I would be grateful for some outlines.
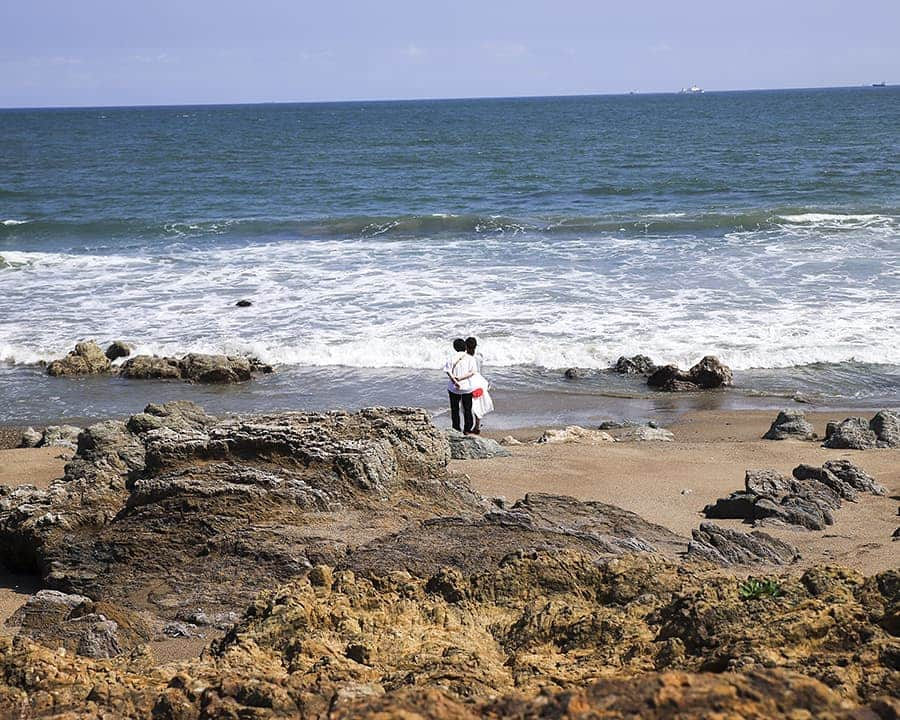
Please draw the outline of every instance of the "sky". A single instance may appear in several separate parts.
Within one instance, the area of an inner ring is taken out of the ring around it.
[[[317,0],[0,0],[0,107],[139,105],[582,94],[674,91],[695,83],[708,90],[840,86],[900,81],[900,0],[567,0],[539,1]]]

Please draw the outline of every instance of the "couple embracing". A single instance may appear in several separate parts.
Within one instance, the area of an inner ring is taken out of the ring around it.
[[[454,354],[450,357],[443,368],[449,379],[448,386],[452,424],[453,428],[466,434],[479,434],[482,417],[494,409],[488,390],[489,384],[481,373],[480,356],[476,356],[477,341],[473,336],[465,340],[457,339],[453,341]],[[460,421],[460,406],[462,406],[464,425]]]

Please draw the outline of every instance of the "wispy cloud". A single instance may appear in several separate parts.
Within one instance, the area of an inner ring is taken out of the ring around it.
[[[527,46],[521,43],[512,42],[512,43],[505,42],[503,43],[487,43],[482,46],[482,49],[494,57],[503,60],[510,60],[524,57],[529,54],[529,50]]]

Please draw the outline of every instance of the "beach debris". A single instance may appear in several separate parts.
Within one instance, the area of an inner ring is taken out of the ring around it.
[[[775,522],[813,530],[821,530],[834,523],[834,512],[840,508],[842,499],[856,502],[859,492],[881,495],[887,491],[870,476],[849,460],[829,461],[820,467],[802,464],[794,468],[792,478],[773,470],[747,470],[745,474],[745,488],[706,506],[703,511],[706,518],[739,519],[759,525]]]
[[[117,340],[111,343],[107,348],[104,355],[111,361],[121,358],[129,356],[134,348],[133,346],[122,341]]]
[[[814,440],[817,436],[813,426],[806,419],[804,411],[794,410],[781,410],[767,432],[763,435],[763,439],[776,440],[794,439],[801,440]]]
[[[512,435],[504,436],[499,442],[501,446],[513,446],[522,445],[523,443]]]
[[[219,384],[243,382],[249,381],[257,373],[265,374],[273,372],[273,367],[252,358],[233,356],[192,353],[179,358],[141,355],[130,358],[121,366],[120,376],[131,379],[177,379],[206,384]]]
[[[249,300],[245,299],[241,299],[235,303],[236,308],[237,307],[248,307],[252,306],[253,303]]]
[[[579,426],[568,426],[562,429],[548,429],[534,442],[538,444],[584,443],[589,444],[610,442],[614,442],[614,438],[609,434],[603,431],[587,429]]]
[[[862,450],[876,448],[900,448],[900,413],[892,410],[880,410],[869,422],[860,417],[851,417],[839,422],[829,422],[826,431],[826,438],[822,446],[837,449],[857,449]]]
[[[110,371],[111,365],[109,360],[97,344],[92,341],[79,342],[64,358],[52,361],[47,367],[47,374],[53,376],[70,377],[105,373]]]
[[[494,440],[476,435],[466,435],[458,431],[450,429],[445,433],[448,440],[452,459],[464,460],[485,459],[510,456],[511,453]]]
[[[615,363],[614,369],[617,373],[624,374],[634,374],[649,375],[655,372],[657,367],[650,357],[645,355],[640,354],[630,357],[620,356]]]
[[[779,565],[794,563],[800,556],[798,550],[793,546],[760,531],[745,533],[722,527],[710,522],[703,522],[698,529],[692,530],[692,538],[687,551],[687,558],[707,560],[724,565],[740,565],[761,563]]]
[[[707,356],[685,372],[680,369],[675,365],[666,365],[658,368],[648,377],[647,382],[649,386],[663,391],[672,392],[692,391],[730,386],[733,378],[731,369],[722,363],[714,356]]]

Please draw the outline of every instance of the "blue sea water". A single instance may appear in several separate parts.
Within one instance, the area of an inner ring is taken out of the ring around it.
[[[825,407],[895,406],[900,398],[900,90],[892,87],[758,92],[440,101],[0,111],[0,423],[131,413],[149,400],[191,396],[220,411],[400,403],[444,407],[440,368],[453,336],[477,335],[499,400],[495,426],[539,419],[562,421],[626,410],[652,413],[670,405],[636,381],[604,372],[619,355],[639,353],[687,366],[712,353],[736,369],[736,390],[714,401],[779,404],[798,393]],[[173,354],[191,351],[250,353],[278,365],[278,374],[238,388],[200,388],[104,378],[73,381],[47,378],[35,363],[63,355],[80,339],[131,341],[140,352]],[[560,370],[573,365],[589,370],[578,383],[563,383]]]

